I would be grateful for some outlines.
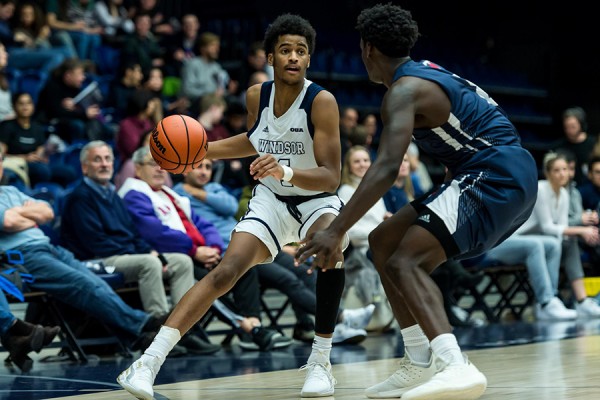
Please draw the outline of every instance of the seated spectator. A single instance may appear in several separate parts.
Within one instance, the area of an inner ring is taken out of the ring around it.
[[[160,45],[158,40],[151,31],[151,19],[149,15],[142,13],[134,16],[135,31],[125,39],[122,49],[122,58],[125,62],[132,61],[139,63],[145,76],[147,76],[152,67],[162,67],[164,64],[164,50]]]
[[[31,351],[39,352],[42,348],[50,344],[61,329],[56,326],[51,327],[47,326],[35,325],[16,318],[12,313],[4,292],[0,289],[0,342],[9,355],[11,361],[17,365],[23,372],[27,372],[32,369],[33,361],[28,355]]]
[[[141,88],[144,77],[140,64],[136,61],[128,61],[121,64],[120,73],[115,83],[112,85],[109,98],[106,105],[114,108],[113,116],[116,122],[120,122],[125,117],[129,101],[133,94],[134,93]]]
[[[186,14],[181,18],[182,30],[166,38],[166,62],[165,69],[168,76],[181,76],[181,72],[184,62],[197,55],[195,46],[199,35],[200,23],[197,16],[193,14]]]
[[[78,140],[112,139],[114,134],[110,128],[99,120],[101,113],[100,104],[83,105],[74,103],[74,98],[81,92],[86,77],[83,64],[79,61],[74,59],[67,59],[58,68],[53,71],[51,78],[46,83],[40,94],[37,107],[37,116],[42,122],[51,123],[55,126],[57,135],[68,143]]]
[[[144,88],[152,92],[157,97],[161,99],[163,111],[166,116],[176,114],[191,115],[189,108],[190,104],[188,99],[183,96],[168,96],[163,93],[164,81],[162,69],[159,67],[152,67],[149,72],[143,84]]]
[[[358,124],[359,117],[358,110],[353,107],[340,107],[340,118],[339,122],[340,128],[341,150],[341,156],[343,161],[347,152],[351,146],[350,139],[353,130]]]
[[[118,192],[124,200],[142,237],[160,252],[178,252],[190,255],[196,263],[195,277],[200,280],[219,264],[224,245],[220,235],[215,226],[195,213],[188,198],[183,197],[164,185],[167,172],[161,169],[151,157],[149,147],[142,147],[135,152],[132,158],[135,165],[137,178],[128,178]],[[252,340],[262,349],[286,347],[292,341],[276,331],[260,327],[260,295],[256,273],[248,271],[234,287],[233,293],[239,313],[252,322],[241,326],[247,334],[252,332]]]
[[[418,146],[414,143],[411,142],[407,150],[407,153],[410,164],[410,169],[413,180],[416,180],[424,194],[433,188],[433,183],[430,175],[426,165],[420,158],[420,152]]]
[[[577,318],[577,311],[567,308],[557,296],[558,292],[559,274],[561,255],[561,243],[558,238],[546,235],[522,234],[513,234],[500,244],[486,252],[484,259],[477,264],[484,268],[491,265],[500,264],[510,265],[525,264],[529,275],[529,280],[536,299],[535,315],[538,320],[569,320]]]
[[[599,209],[600,201],[600,155],[591,158],[588,163],[588,176],[589,182],[583,184],[577,187],[581,195],[583,209],[595,211]]]
[[[223,97],[228,94],[234,94],[237,89],[237,82],[231,80],[229,74],[222,66],[219,62],[220,44],[220,37],[214,33],[206,32],[200,35],[197,45],[197,49],[198,55],[186,61],[183,66],[181,75],[182,79],[182,90],[184,95],[189,98],[192,104],[192,111],[194,108],[194,104],[199,104],[201,97],[208,94],[215,94]]]
[[[119,124],[119,129],[116,136],[116,144],[121,160],[129,159],[140,144],[142,137],[145,133],[154,129],[156,125],[162,118],[162,107],[160,101],[154,94],[147,90],[142,89],[134,92],[129,99],[125,118]]]
[[[133,22],[129,17],[127,10],[123,5],[123,0],[96,0],[94,7],[94,13],[105,37],[115,38],[121,35],[131,34],[134,30],[134,26]]]
[[[312,318],[316,311],[316,273],[312,273],[311,267],[305,264],[296,267],[294,260],[295,247],[291,245],[287,252],[282,250],[271,263],[259,264],[252,268],[257,270],[259,282],[263,288],[273,288],[283,293],[289,298],[297,320],[293,336],[296,340],[311,341],[314,337],[314,322]],[[176,185],[173,190],[182,196],[189,198],[192,209],[199,215],[211,222],[217,229],[224,243],[224,249],[229,245],[231,235],[238,221],[234,216],[238,210],[238,200],[221,185],[211,181],[213,161],[204,159],[198,167],[184,174],[184,182]],[[343,324],[334,332],[333,343],[357,343],[366,337],[362,333],[357,331],[366,327],[374,308],[365,308],[351,310],[340,310],[338,324]],[[353,329],[344,329],[353,325],[358,325]]]
[[[70,1],[48,0],[46,4],[47,18],[48,23],[51,29],[57,32],[58,36],[57,39],[67,46],[75,50],[71,57],[75,56],[82,60],[96,60],[96,53],[97,49],[101,44],[101,38],[102,28],[98,25],[96,17],[94,13],[94,2],[87,0],[76,0]]]
[[[201,99],[200,106],[200,113],[198,120],[205,129],[207,134],[208,141],[220,140],[230,136],[229,132],[225,126],[222,123],[224,113],[227,107],[227,104],[223,98],[214,94],[208,94]]]
[[[13,44],[9,52],[12,57],[9,64],[10,69],[25,70],[33,69],[48,74],[62,63],[65,58],[69,58],[72,55],[67,47],[55,46],[50,42],[50,38],[51,30],[42,11],[36,3],[30,1],[20,4],[15,16]]]
[[[165,14],[164,2],[161,3],[159,0],[136,0],[134,1],[130,1],[129,14],[134,17],[140,14],[146,14],[150,16],[151,22],[151,32],[159,38],[166,36],[173,35],[178,30],[180,25],[178,20],[172,16]]]
[[[134,351],[147,348],[166,317],[156,318],[142,311],[131,308],[121,298],[106,282],[89,269],[70,252],[62,247],[52,245],[49,239],[38,226],[51,221],[54,217],[53,211],[48,203],[31,198],[12,186],[0,186],[0,232],[0,251],[19,250],[23,254],[27,270],[33,275],[34,281],[27,285],[32,289],[46,292],[52,295],[58,300],[87,314],[110,326],[118,328],[117,332],[125,332],[123,338],[129,342],[130,349]],[[0,160],[0,178],[3,172]]]
[[[567,150],[574,154],[576,160],[574,181],[580,186],[584,184],[587,180],[587,168],[596,140],[595,136],[588,134],[587,118],[585,110],[580,107],[571,107],[564,110],[562,114],[562,119],[563,137],[561,143],[556,146],[558,150]]]
[[[124,160],[121,159],[120,167],[118,172],[115,176],[113,182],[116,186],[116,190],[119,190],[127,178],[135,178],[135,167],[133,162],[131,158]],[[148,130],[142,137],[140,143],[136,149],[136,150],[141,147],[148,147],[152,131]],[[169,187],[173,187],[173,183],[171,174],[167,174],[165,178],[165,185]]]
[[[8,60],[8,54],[2,42],[0,42],[0,121],[14,118],[14,110],[12,106],[12,101],[9,83],[5,73],[5,68],[7,64]]]
[[[77,258],[85,260],[100,259],[107,265],[115,266],[115,271],[123,274],[126,282],[137,282],[144,311],[154,316],[159,317],[170,312],[171,306],[168,301],[163,283],[163,279],[169,283],[172,302],[176,304],[194,284],[193,263],[189,256],[179,253],[159,253],[140,237],[123,201],[116,193],[114,186],[109,182],[112,178],[114,157],[110,146],[103,141],[91,141],[81,149],[81,164],[84,178],[82,182],[67,196],[61,221],[61,241]],[[199,354],[211,354],[218,350],[219,346],[206,342],[195,333],[190,332],[178,343],[192,353]]]
[[[5,154],[15,157],[19,157],[26,160],[30,185],[32,187],[39,183],[46,182],[54,182],[66,187],[77,179],[77,175],[71,166],[58,163],[49,163],[45,150],[47,135],[45,127],[31,118],[35,111],[33,100],[28,93],[22,92],[14,94],[13,101],[13,106],[16,111],[16,119],[0,122],[0,147]]]
[[[352,196],[371,164],[370,154],[364,146],[353,146],[347,151],[342,170],[342,175],[340,188],[338,190],[338,194],[342,201],[347,202]],[[392,214],[387,211],[383,197],[362,217],[348,231],[348,235],[351,243],[354,249],[366,253],[368,249],[368,237],[372,230],[380,224],[383,220]]]
[[[578,242],[579,237],[590,245],[598,245],[600,240],[597,226],[569,226],[568,222],[569,208],[569,199],[566,187],[569,181],[569,175],[566,157],[561,154],[550,152],[544,158],[543,165],[546,179],[538,181],[538,196],[533,212],[530,217],[515,233],[522,235],[545,235],[558,239],[562,244],[562,263],[576,301],[576,308],[578,317],[600,317],[600,306],[594,300],[587,297],[583,281],[584,275]]]

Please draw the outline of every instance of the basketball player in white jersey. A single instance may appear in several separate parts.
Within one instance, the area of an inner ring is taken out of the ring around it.
[[[333,95],[305,78],[315,41],[315,32],[309,22],[299,16],[287,14],[279,17],[269,26],[265,34],[265,44],[269,63],[274,69],[274,80],[250,88],[247,93],[248,124],[249,132],[209,143],[206,159],[240,158],[258,155],[250,167],[250,172],[259,182],[255,189],[246,214],[235,227],[230,244],[220,264],[203,279],[195,284],[180,301],[146,352],[116,379],[120,385],[140,399],[152,399],[154,379],[170,350],[191,327],[198,322],[217,298],[227,293],[244,273],[256,264],[270,262],[284,245],[302,240],[307,234],[327,227],[341,209],[342,203],[335,193],[339,185],[341,173],[339,119],[338,105]],[[302,369],[307,371],[304,385],[301,392],[302,397],[331,396],[334,392],[335,380],[331,374],[330,353],[339,304],[344,286],[344,271],[342,267],[342,249],[335,255],[338,267],[326,272],[318,271],[315,325],[316,335],[308,362]]]

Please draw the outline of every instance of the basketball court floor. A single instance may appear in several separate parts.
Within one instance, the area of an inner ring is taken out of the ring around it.
[[[455,332],[463,349],[474,363],[486,374],[489,384],[483,399],[600,399],[600,319],[550,323],[524,322],[507,322],[471,328],[457,328]],[[311,346],[297,341],[287,349],[265,353],[241,351],[234,340],[232,345],[211,356],[191,356],[167,359],[156,380],[155,398],[176,400],[191,399],[298,399],[304,373],[297,370],[305,363]],[[47,349],[38,354],[32,353],[35,362],[32,370],[25,375],[6,365],[0,365],[0,399],[30,400],[47,399],[133,399],[115,383],[116,376],[131,363],[133,359],[116,356],[98,359],[85,364],[74,363],[69,361],[42,362],[46,356],[56,354],[58,349]],[[338,381],[335,396],[328,399],[365,399],[363,392],[365,388],[386,378],[394,371],[397,360],[403,353],[402,341],[397,333],[372,334],[360,345],[334,346],[332,356],[334,374]],[[6,359],[6,353],[0,353],[1,360]]]

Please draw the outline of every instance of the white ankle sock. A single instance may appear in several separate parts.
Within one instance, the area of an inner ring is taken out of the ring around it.
[[[419,325],[418,324],[407,328],[402,329],[401,332],[404,343],[405,349],[409,354],[412,361],[421,364],[426,364],[428,365],[431,358],[431,351],[429,341]]]
[[[160,360],[162,364],[168,354],[179,341],[181,339],[181,335],[178,329],[173,328],[163,325],[160,329],[150,346],[145,350],[144,354],[156,357]]]
[[[433,352],[436,356],[445,362],[449,364],[464,364],[465,362],[460,348],[454,335],[450,333],[442,334],[438,336],[431,341],[431,348]]]
[[[312,346],[312,351],[307,362],[330,363],[330,354],[332,346],[332,338],[326,338],[316,335],[315,335]]]

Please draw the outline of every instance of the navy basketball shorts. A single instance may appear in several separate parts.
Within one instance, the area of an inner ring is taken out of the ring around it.
[[[534,207],[537,195],[538,179],[537,165],[529,152],[517,146],[492,147],[475,155],[471,161],[454,172],[453,179],[411,203],[419,215],[414,224],[424,228],[434,235],[440,242],[444,249],[448,258],[461,259],[474,257],[481,254],[500,243],[509,236],[528,219]]]

